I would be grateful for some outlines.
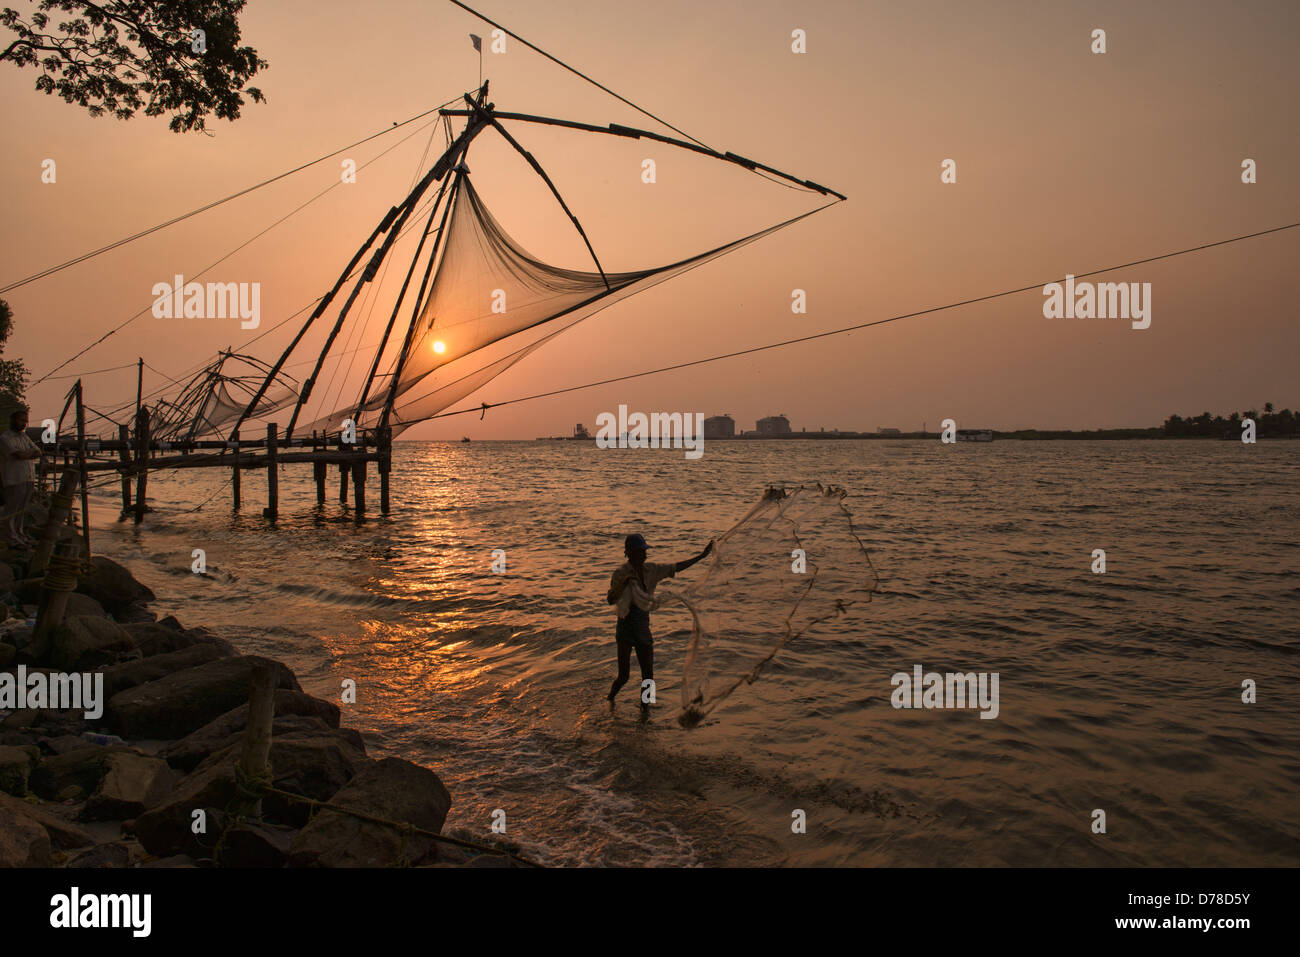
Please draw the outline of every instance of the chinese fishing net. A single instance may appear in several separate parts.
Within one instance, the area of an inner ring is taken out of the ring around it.
[[[388,422],[395,434],[452,406],[561,333],[612,304],[805,218],[810,212],[675,263],[627,272],[601,272],[558,267],[539,260],[508,234],[481,197],[467,173],[458,170],[447,224],[443,228],[440,257],[427,295],[415,321],[393,391],[394,405]],[[375,425],[388,398],[388,386],[374,391],[361,408],[358,424],[366,428]],[[354,411],[345,407],[307,424],[304,429],[337,429],[340,418]],[[390,382],[397,363],[382,381]]]
[[[843,488],[818,486],[767,489],[760,501],[738,522],[715,541],[714,551],[699,567],[706,567],[703,577],[688,585],[673,581],[656,591],[656,607],[682,604],[691,614],[692,631],[684,661],[680,721],[687,728],[698,723],[741,686],[753,683],[780,651],[821,623],[850,613],[852,605],[869,602],[879,582],[869,556],[854,529]]]

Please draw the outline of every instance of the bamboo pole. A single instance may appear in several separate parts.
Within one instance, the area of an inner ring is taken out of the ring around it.
[[[67,469],[62,474],[58,490],[52,494],[46,523],[40,533],[28,571],[29,576],[36,577],[44,573],[52,555],[59,535],[59,527],[71,514],[73,499],[79,479],[78,471]]]
[[[254,790],[260,785],[268,785],[272,782],[269,759],[272,740],[277,676],[270,663],[258,662],[251,671],[248,719],[243,735],[241,753],[238,766],[238,777],[244,786]],[[235,816],[261,817],[261,799],[242,792],[231,805]]]

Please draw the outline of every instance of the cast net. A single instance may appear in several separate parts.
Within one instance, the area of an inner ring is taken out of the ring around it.
[[[698,723],[741,686],[753,683],[780,651],[821,624],[849,613],[853,605],[869,601],[879,582],[868,553],[855,532],[842,488],[817,485],[790,489],[772,487],[740,521],[716,540],[713,553],[698,566],[706,569],[702,577],[687,585],[676,580],[658,587],[655,605],[682,604],[691,614],[692,627],[683,667],[680,722],[687,727]]]

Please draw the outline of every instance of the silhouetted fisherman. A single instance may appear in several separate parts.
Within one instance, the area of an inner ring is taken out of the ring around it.
[[[612,574],[606,602],[616,606],[619,614],[616,630],[616,640],[618,652],[618,674],[607,696],[612,708],[616,694],[629,679],[631,653],[635,650],[643,681],[653,678],[653,641],[650,629],[649,612],[653,604],[653,593],[658,584],[697,563],[712,552],[714,544],[712,539],[700,554],[688,560],[672,563],[653,563],[646,561],[648,546],[642,534],[631,534],[625,538],[625,551],[628,561]],[[642,707],[648,707],[643,700]]]

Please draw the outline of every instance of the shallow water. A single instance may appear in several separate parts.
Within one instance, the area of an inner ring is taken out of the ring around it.
[[[1300,442],[1011,442],[949,446],[933,441],[712,442],[697,462],[674,450],[605,450],[573,442],[398,443],[392,515],[356,525],[336,501],[318,511],[306,466],[281,472],[281,519],[274,529],[260,517],[265,479],[245,473],[243,514],[231,517],[226,473],[195,469],[151,478],[155,509],[141,530],[118,523],[111,487],[97,494],[93,545],[125,562],[160,595],[156,609],[217,630],[244,650],[283,657],[311,693],[337,700],[343,679],[357,681],[358,703],[344,707],[344,723],[367,733],[372,755],[396,754],[434,767],[454,797],[448,826],[488,836],[494,809],[506,812],[507,836],[539,860],[562,865],[1294,865],[1300,862],[1300,727],[1294,686],[1299,678]],[[874,601],[803,636],[698,727],[685,731],[672,719],[690,619],[679,609],[654,614],[660,708],[639,721],[633,678],[612,715],[603,699],[614,670],[613,617],[603,598],[626,531],[641,530],[667,560],[686,558],[744,514],[770,482],[840,484],[882,583]],[[893,709],[891,674],[924,670],[999,673],[1000,715],[985,721],[973,710]],[[206,551],[207,577],[190,572],[194,548]],[[1093,549],[1107,550],[1107,573],[1091,573]],[[1258,703],[1241,703],[1242,680],[1257,682]],[[807,834],[791,833],[793,810],[806,811]],[[506,574],[490,571],[496,548],[507,551]],[[1092,833],[1093,809],[1106,811],[1106,834]]]

